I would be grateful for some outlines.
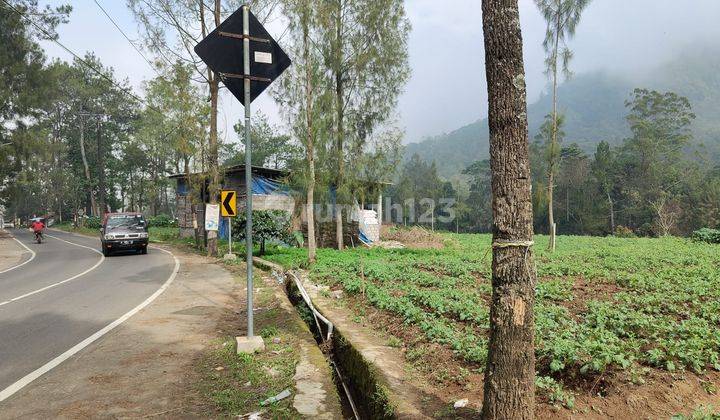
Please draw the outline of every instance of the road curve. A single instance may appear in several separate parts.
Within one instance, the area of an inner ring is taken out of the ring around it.
[[[28,231],[15,230],[11,232],[21,242],[37,254],[35,259],[22,267],[0,274],[0,396],[10,397],[19,385],[19,381],[77,345],[102,330],[154,296],[176,271],[176,262],[173,256],[157,249],[150,249],[147,255],[127,254],[103,258],[98,239],[50,230],[45,242],[37,245]]]

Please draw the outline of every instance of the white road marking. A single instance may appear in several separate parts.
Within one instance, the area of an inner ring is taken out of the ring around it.
[[[9,268],[2,271],[0,271],[0,274],[2,274],[21,267],[27,264],[33,260],[36,256],[36,253],[19,240],[13,236],[12,240],[13,239],[32,254],[30,259],[29,259],[18,265]]]
[[[0,307],[17,301],[66,283],[76,279],[92,271],[104,262],[105,258],[103,254],[95,249],[84,245],[78,244],[47,234],[43,235],[48,237],[76,246],[88,249],[96,253],[100,254],[101,258],[95,265],[86,270],[67,279],[61,281],[30,292],[2,302],[0,302]]]
[[[180,263],[176,256],[169,251],[160,248],[152,247],[172,256],[175,262],[174,270],[170,276],[160,288],[140,304],[114,321],[39,368],[20,379],[0,392],[0,403],[8,398],[35,380],[59,365],[121,324],[151,303],[169,287],[176,277],[180,267]]]

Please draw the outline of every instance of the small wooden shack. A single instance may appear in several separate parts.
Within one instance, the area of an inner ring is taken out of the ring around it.
[[[194,237],[196,223],[204,238],[204,204],[209,202],[208,190],[209,180],[208,174],[198,173],[192,173],[189,178],[186,174],[175,174],[168,177],[177,181],[176,196],[177,215],[181,237]],[[289,173],[284,170],[252,166],[252,202],[254,210],[282,210],[293,214],[295,207],[295,201],[290,194],[286,181]],[[245,172],[245,164],[240,164],[226,167],[221,169],[221,190],[235,190],[237,194],[238,213],[244,211],[246,191]],[[218,234],[222,238],[228,238],[227,219],[222,218]]]

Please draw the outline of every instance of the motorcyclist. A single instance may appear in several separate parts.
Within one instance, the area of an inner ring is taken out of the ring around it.
[[[32,222],[31,226],[31,230],[32,229],[37,239],[38,238],[43,239],[43,231],[45,227],[45,225],[42,221],[41,219],[36,219]]]

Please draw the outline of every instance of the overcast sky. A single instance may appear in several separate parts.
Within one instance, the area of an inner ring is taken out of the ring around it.
[[[406,5],[407,13],[413,27],[409,42],[412,77],[400,99],[398,114],[399,123],[406,131],[406,142],[418,141],[425,137],[453,130],[486,116],[487,110],[480,0],[407,0]],[[575,37],[569,44],[576,55],[570,66],[575,73],[603,70],[637,76],[670,59],[678,50],[698,42],[720,42],[720,0],[594,0],[585,11]],[[156,76],[149,66],[102,13],[92,0],[69,0],[74,8],[69,24],[59,27],[61,42],[80,55],[93,50],[105,65],[113,67],[118,78],[127,78],[139,90],[143,80]],[[543,70],[544,53],[541,46],[546,26],[532,0],[520,0],[526,71],[529,101],[534,101],[547,86]],[[98,0],[132,39],[139,39],[137,25],[124,0]],[[226,92],[221,98],[220,128],[229,142],[237,139],[231,127],[242,114],[242,106]],[[252,105],[264,112],[275,122],[281,122],[275,105],[268,95],[264,95]],[[45,44],[49,56],[70,60],[70,56],[54,44]],[[277,38],[284,28],[271,26],[270,30]],[[69,1],[50,0],[49,4],[61,4]]]

